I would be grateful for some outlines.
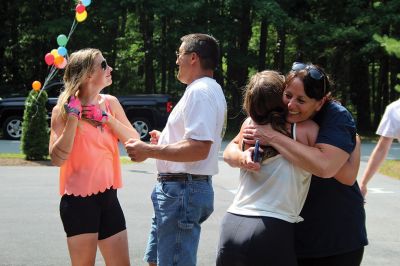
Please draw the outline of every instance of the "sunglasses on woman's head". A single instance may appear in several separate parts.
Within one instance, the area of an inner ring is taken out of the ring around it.
[[[108,65],[106,60],[104,59],[101,63],[101,67],[103,70],[104,71],[107,69]]]
[[[294,62],[291,70],[297,72],[297,71],[306,70],[308,74],[309,74],[311,78],[317,81],[320,81],[322,78],[324,82],[324,89],[323,91],[325,96],[326,88],[325,74],[320,70],[316,67],[312,65],[298,62]]]

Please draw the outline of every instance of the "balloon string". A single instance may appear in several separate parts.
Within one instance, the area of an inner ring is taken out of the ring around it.
[[[34,115],[31,118],[35,117],[37,112],[38,112],[38,100],[40,97],[43,90],[45,90],[48,84],[55,76],[58,72],[59,69],[54,66],[56,65],[52,65],[49,73],[45,79],[45,81],[42,88],[37,96],[37,97],[32,96],[35,101],[36,105],[36,111]],[[75,30],[78,24],[75,18],[74,19],[67,38],[67,42],[64,47],[66,47],[71,36]],[[67,60],[69,60],[68,52],[65,57],[66,57]]]
[[[39,98],[43,90],[45,90],[48,83],[53,79],[56,74],[57,74],[58,70],[53,64],[50,71],[50,73],[48,75],[45,79],[45,81],[42,88],[39,93],[37,97],[36,98],[36,103]]]
[[[46,87],[48,83],[55,75],[58,71],[58,69],[53,65],[51,68],[50,72],[46,78],[43,86],[43,90],[47,88]]]
[[[71,36],[75,30],[77,26],[78,23],[77,23],[75,18],[74,18],[70,31],[67,38],[67,44]],[[65,46],[66,48],[66,45]]]
[[[50,72],[46,78],[42,88],[39,93],[36,99],[35,99],[37,103],[37,100],[40,96],[43,90],[45,90],[47,85],[54,77],[58,72],[58,69],[54,66],[56,65],[52,65],[50,71]],[[77,23],[75,18],[74,18],[70,31],[67,38],[67,43],[68,43],[69,40],[76,28],[78,23]],[[68,61],[68,53],[66,56]],[[67,44],[66,45],[64,46],[65,48]]]
[[[37,101],[41,94],[43,90],[45,90],[47,85],[54,77],[58,72],[59,69],[54,66],[56,65],[52,65],[50,71],[50,72],[46,78],[42,88],[39,93],[35,100]],[[66,47],[71,36],[75,30],[78,24],[75,17],[71,26],[70,31],[67,38],[67,42],[64,47]],[[66,56],[66,57],[68,61],[69,57],[67,53]]]

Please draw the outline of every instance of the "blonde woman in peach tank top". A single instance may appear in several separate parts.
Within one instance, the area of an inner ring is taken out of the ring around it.
[[[65,69],[64,78],[65,88],[52,112],[49,151],[53,165],[60,166],[60,193],[62,197],[60,203],[60,214],[67,237],[67,242],[72,265],[94,265],[98,246],[107,264],[124,265],[130,265],[129,259],[127,235],[125,219],[117,197],[117,189],[122,187],[121,170],[119,158],[118,140],[125,142],[130,138],[139,139],[139,135],[129,122],[117,98],[113,96],[100,94],[101,90],[112,83],[111,74],[112,70],[99,50],[88,48],[72,53]]]

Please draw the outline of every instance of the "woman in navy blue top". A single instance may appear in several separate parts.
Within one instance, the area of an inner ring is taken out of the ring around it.
[[[364,246],[368,244],[365,225],[365,213],[362,194],[356,181],[360,160],[359,139],[356,135],[356,128],[354,120],[347,109],[331,98],[329,78],[321,68],[315,65],[295,62],[287,77],[286,83],[291,85],[286,87],[283,98],[288,108],[287,121],[292,123],[305,118],[312,118],[320,127],[315,147],[310,147],[297,142],[265,125],[248,126],[244,131],[245,143],[254,144],[257,138],[262,145],[271,145],[289,161],[313,174],[310,189],[303,209],[300,214],[305,220],[295,225],[295,245],[299,265],[344,266],[353,266],[360,265],[363,256]],[[232,144],[231,150],[235,149]]]

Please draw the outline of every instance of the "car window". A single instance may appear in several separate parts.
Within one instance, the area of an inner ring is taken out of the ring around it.
[[[48,95],[48,97],[56,98],[61,94],[59,93],[63,90],[64,86],[62,82],[57,82],[50,84],[46,87],[46,91]]]

